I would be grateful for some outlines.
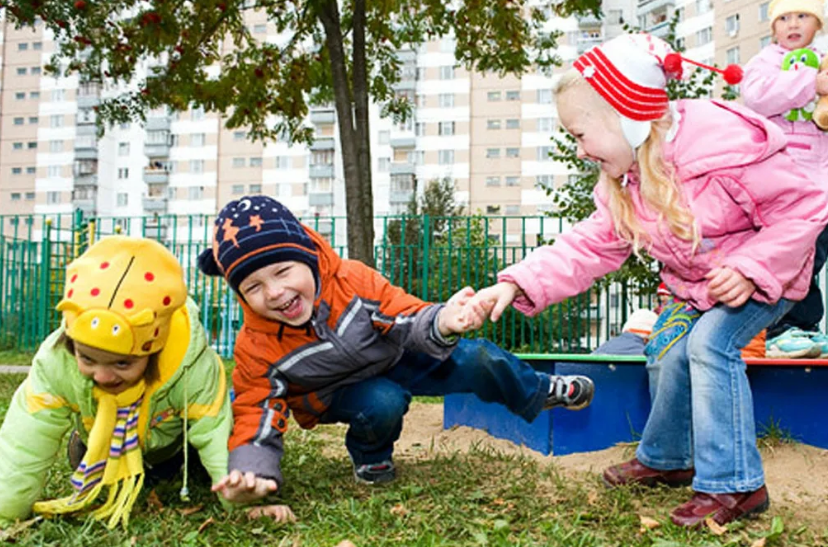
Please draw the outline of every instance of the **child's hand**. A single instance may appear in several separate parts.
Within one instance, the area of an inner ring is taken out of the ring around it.
[[[278,485],[275,480],[258,477],[253,472],[248,472],[243,474],[237,470],[233,470],[212,487],[212,492],[220,492],[223,497],[227,500],[234,503],[247,503],[261,499],[277,491]]]
[[[247,516],[251,519],[256,519],[264,516],[272,518],[276,522],[296,522],[296,517],[288,505],[266,505],[264,506],[258,506],[247,509]]]
[[[485,319],[486,315],[481,309],[479,313],[472,313],[468,307],[468,303],[475,293],[474,289],[470,287],[465,287],[450,297],[440,312],[437,326],[442,336],[449,336],[453,334],[461,334],[465,332],[479,328]]]
[[[467,308],[473,308],[478,305],[482,306],[493,322],[498,320],[509,304],[521,293],[520,288],[516,284],[509,282],[501,282],[492,286],[482,289],[475,294],[467,304]]]
[[[824,70],[817,73],[816,79],[816,88],[817,94],[822,95],[828,95],[828,71]]]
[[[734,308],[741,306],[752,296],[756,289],[755,284],[738,272],[728,267],[722,267],[711,270],[705,277],[709,280],[708,287],[708,292],[713,298],[729,307]]]

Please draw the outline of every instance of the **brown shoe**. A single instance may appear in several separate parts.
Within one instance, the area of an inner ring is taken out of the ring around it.
[[[672,487],[686,486],[692,483],[694,473],[694,469],[664,471],[651,468],[644,465],[635,458],[624,463],[607,468],[603,473],[603,479],[606,485],[611,488],[623,485],[639,484],[646,486],[654,486],[658,484],[662,484]]]
[[[671,519],[676,525],[688,527],[699,526],[707,517],[711,517],[716,523],[723,525],[740,518],[747,517],[766,511],[770,504],[769,497],[766,487],[762,487],[752,492],[720,494],[710,494],[697,492],[688,502],[675,509],[671,514]]]

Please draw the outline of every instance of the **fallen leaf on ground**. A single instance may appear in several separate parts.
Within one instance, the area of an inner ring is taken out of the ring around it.
[[[758,539],[751,543],[751,547],[765,547],[766,543],[766,538],[762,538]]]
[[[705,520],[706,525],[714,535],[720,536],[727,532],[727,528],[719,524],[711,517],[707,517]]]
[[[147,505],[151,508],[156,510],[160,512],[164,509],[164,505],[160,500],[158,496],[156,491],[153,489],[147,497]]]
[[[393,515],[400,516],[404,516],[408,514],[408,510],[401,504],[397,504],[390,509],[390,513]]]
[[[0,530],[0,541],[13,541],[18,534],[26,529],[43,520],[43,516],[37,516],[35,517],[18,523],[11,526],[5,530]]]
[[[642,534],[648,530],[654,529],[660,526],[660,522],[650,517],[639,515],[640,523],[641,524],[640,531]]]
[[[599,494],[595,491],[590,491],[587,496],[587,501],[589,505],[596,505],[598,500]]]
[[[198,529],[198,533],[200,533],[207,527],[214,522],[214,521],[213,517],[209,517],[200,525]]]
[[[352,542],[348,540],[344,540],[336,545],[335,547],[357,547]]]
[[[179,509],[180,514],[184,516],[188,516],[198,512],[202,510],[204,506],[200,504],[195,506]]]

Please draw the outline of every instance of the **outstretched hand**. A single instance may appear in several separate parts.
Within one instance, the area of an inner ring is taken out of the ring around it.
[[[756,290],[755,284],[750,280],[746,278],[739,272],[728,267],[722,267],[711,270],[705,277],[709,280],[708,287],[708,292],[713,298],[729,307],[734,308],[738,307],[746,303]]]
[[[470,306],[471,301],[475,295],[474,289],[470,287],[464,287],[450,298],[440,312],[438,320],[438,328],[442,336],[449,336],[453,334],[460,334],[480,328],[488,315],[488,311],[481,301]]]
[[[238,470],[233,470],[211,487],[213,492],[219,492],[227,500],[234,503],[247,503],[261,499],[277,491],[278,485],[275,480],[258,477],[253,472],[247,472],[243,474]]]
[[[482,307],[493,322],[498,320],[506,309],[520,293],[520,289],[516,284],[509,282],[500,282],[492,286],[479,290],[469,301],[466,305],[467,310],[474,310],[478,306]]]

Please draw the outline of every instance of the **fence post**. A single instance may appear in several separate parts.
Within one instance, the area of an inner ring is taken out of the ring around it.
[[[429,288],[428,284],[430,269],[430,246],[431,228],[430,215],[426,214],[423,217],[423,232],[422,237],[423,247],[421,269],[422,273],[421,294],[421,299],[427,301],[431,300],[429,296]]]
[[[44,223],[41,254],[41,276],[39,292],[40,307],[37,324],[37,340],[43,340],[49,332],[49,325],[51,286],[51,270],[52,266],[51,249],[51,236],[52,220],[48,217]]]

